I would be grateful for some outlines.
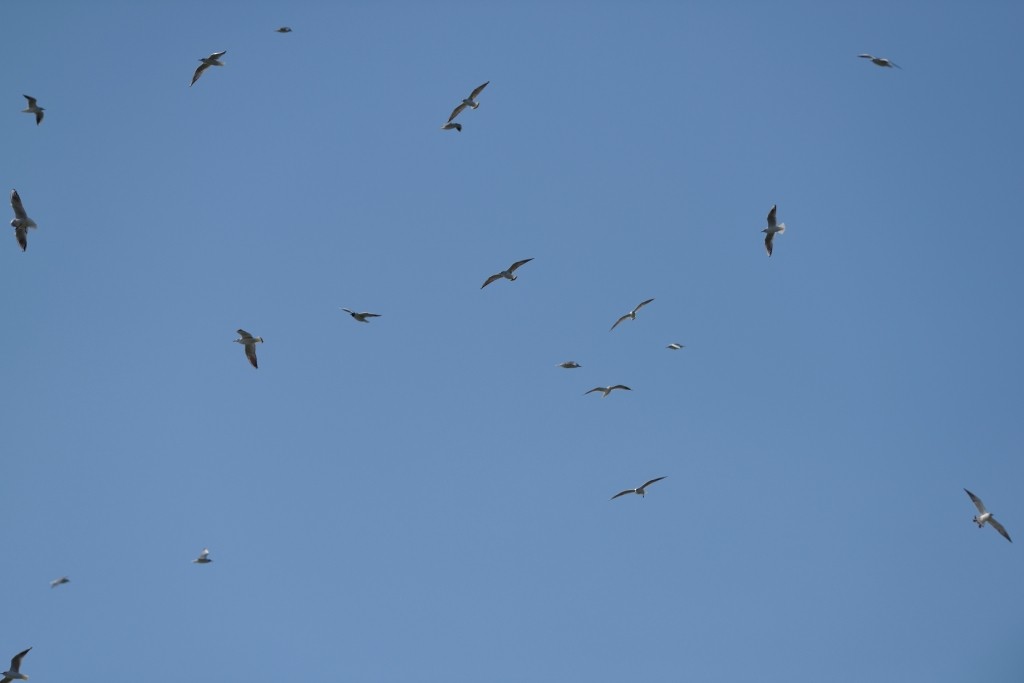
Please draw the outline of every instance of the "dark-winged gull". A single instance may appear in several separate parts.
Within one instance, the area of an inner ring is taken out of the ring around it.
[[[16,218],[11,220],[10,224],[15,230],[15,236],[23,252],[27,249],[27,233],[28,229],[35,229],[37,225],[27,214],[23,206],[20,196],[16,190],[12,190],[11,195],[11,204]]]
[[[614,495],[611,499],[612,500],[621,496],[632,493],[637,494],[644,498],[645,494],[645,490],[648,486],[665,478],[667,478],[664,476],[649,480],[639,487],[632,489],[626,489]]]
[[[65,584],[70,582],[70,580],[67,576],[63,576],[59,578],[50,581],[50,587],[54,588],[60,585]]]
[[[857,57],[869,59],[873,63],[881,67],[890,68],[902,68],[887,58],[875,57],[869,54],[861,54]]]
[[[449,130],[454,129],[458,132],[462,132],[462,124],[455,122],[450,121],[441,127],[442,130]]]
[[[44,115],[44,108],[38,106],[36,98],[27,95],[23,95],[27,101],[27,108],[21,111],[24,113],[30,113],[35,115],[37,125],[39,125],[43,119]]]
[[[566,361],[558,364],[558,366],[562,368],[569,369],[573,369],[583,367],[575,361]]]
[[[253,367],[258,369],[257,358],[254,344],[263,342],[262,337],[255,337],[241,328],[236,331],[241,336],[233,342],[243,344],[246,356]]]
[[[200,555],[196,559],[192,560],[192,563],[204,564],[212,562],[212,561],[209,557],[210,552],[208,548],[204,548]]]
[[[488,81],[474,89],[468,98],[464,99],[452,112],[448,120],[449,123],[454,119],[467,107],[474,109],[479,108],[480,104],[476,99],[490,82]]]
[[[8,671],[3,672],[3,678],[0,683],[9,683],[13,680],[28,680],[29,676],[20,673],[20,666],[25,655],[33,648],[31,647],[14,656],[11,661],[10,668]]]
[[[636,315],[640,308],[652,302],[655,298],[650,298],[640,303],[632,310],[620,317],[612,326],[609,331],[613,330],[622,322],[627,319],[634,320],[636,319]]]
[[[498,279],[504,278],[513,281],[517,279],[517,276],[513,273],[521,266],[533,260],[533,258],[528,258],[514,263],[507,269],[491,276],[485,281],[481,287],[482,289]]]
[[[596,387],[584,393],[586,395],[595,392],[602,392],[602,398],[607,397],[612,391],[616,389],[620,389],[624,390],[631,391],[630,387],[623,385],[619,384],[611,386],[603,387]]]
[[[368,312],[354,312],[349,309],[345,308],[340,309],[346,312],[354,319],[359,322],[367,323],[370,321],[366,318],[378,317],[382,315]]]
[[[198,80],[205,70],[211,66],[222,66],[224,65],[219,59],[226,53],[226,49],[225,51],[216,52],[204,58],[200,58],[201,63],[194,73],[194,75],[190,84],[190,88]]]
[[[287,26],[282,26],[275,30],[275,31],[279,33],[288,33],[293,32],[291,28]]]
[[[980,498],[965,488],[964,489],[980,513],[972,519],[981,528],[987,523],[991,525],[994,529],[1009,541],[1012,542],[1011,538],[1001,523],[996,520],[992,514],[988,512]]]
[[[773,242],[775,234],[782,234],[785,230],[785,223],[777,224],[776,217],[777,205],[773,205],[767,217],[768,227],[761,231],[766,234],[764,242],[767,253],[771,257],[773,250]]]

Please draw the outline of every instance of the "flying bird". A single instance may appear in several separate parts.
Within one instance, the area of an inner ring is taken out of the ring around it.
[[[14,656],[11,661],[10,670],[3,672],[3,678],[0,683],[9,683],[13,680],[28,680],[29,676],[20,673],[20,667],[22,660],[25,656],[33,647],[27,649]]]
[[[454,129],[458,132],[462,132],[462,124],[455,122],[450,121],[441,127],[442,130],[449,130]]]
[[[873,63],[881,67],[892,68],[902,68],[887,58],[875,57],[869,54],[861,54],[857,57],[869,59]]]
[[[764,243],[768,255],[771,256],[773,249],[773,242],[775,234],[782,234],[785,230],[785,223],[777,224],[776,219],[776,215],[777,205],[774,204],[767,217],[768,227],[761,231],[766,234]]]
[[[194,75],[190,84],[190,88],[198,80],[205,70],[211,66],[222,66],[224,65],[219,59],[227,52],[226,51],[216,52],[204,58],[200,58],[201,63],[194,73]]]
[[[974,517],[973,520],[980,528],[984,526],[987,521],[994,529],[1009,541],[1012,542],[1011,538],[1001,523],[997,521],[991,513],[987,512],[981,499],[968,490],[964,489],[978,510],[980,514]]]
[[[346,308],[342,308],[340,309],[346,312],[354,319],[359,322],[366,323],[370,322],[366,318],[377,317],[381,317],[380,314],[376,314],[367,312],[354,312]]]
[[[237,343],[243,344],[246,356],[253,367],[258,369],[257,358],[255,348],[255,343],[264,343],[262,337],[255,337],[244,330],[240,329],[236,331],[241,337],[233,341]]]
[[[557,365],[562,368],[571,369],[583,367],[575,361],[565,361]]]
[[[584,393],[584,395],[595,392],[601,391],[603,394],[602,398],[607,397],[612,391],[616,389],[620,389],[630,391],[632,390],[627,386],[619,384],[620,385],[616,385],[605,387],[596,387]]]
[[[293,32],[291,28],[287,26],[283,26],[276,29],[276,32],[281,33],[288,33]]]
[[[51,581],[50,582],[50,587],[53,588],[57,587],[59,585],[65,584],[70,582],[70,580],[67,576],[63,576],[59,578]]]
[[[208,548],[204,548],[198,557],[192,561],[192,563],[205,564],[213,561],[208,557],[210,552]]]
[[[27,95],[23,95],[27,101],[27,108],[21,111],[24,113],[30,113],[35,115],[37,125],[39,125],[43,119],[44,115],[44,108],[38,106],[36,98]]]
[[[613,500],[621,496],[632,493],[640,495],[641,497],[645,497],[645,488],[667,477],[663,476],[652,479],[646,482],[641,486],[634,489],[627,489],[620,492],[613,496],[610,500]]]
[[[644,306],[652,302],[655,298],[651,298],[640,303],[632,310],[620,317],[612,326],[609,331],[613,330],[622,322],[627,319],[634,320],[636,319],[636,313]]]
[[[518,277],[513,273],[521,266],[533,260],[533,258],[528,258],[514,263],[507,269],[491,276],[485,281],[481,287],[482,289],[498,279],[504,278],[514,282]]]
[[[10,224],[15,230],[15,236],[23,252],[27,249],[27,233],[28,229],[35,229],[37,225],[27,214],[23,206],[20,196],[16,190],[12,190],[11,195],[11,204],[16,218],[11,220]]]
[[[462,100],[462,101],[453,111],[448,120],[449,124],[454,119],[467,107],[474,109],[479,108],[480,104],[476,99],[490,82],[488,81],[474,89],[468,98]]]
[[[666,346],[667,349],[675,350],[679,350],[685,348],[685,346],[677,343],[672,343]]]

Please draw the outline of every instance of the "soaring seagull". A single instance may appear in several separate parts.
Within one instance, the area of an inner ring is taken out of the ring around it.
[[[452,112],[448,120],[449,124],[454,119],[467,107],[474,109],[479,108],[480,104],[477,100],[478,97],[490,82],[488,81],[474,89],[468,98],[462,100],[462,101]]]
[[[652,302],[655,298],[651,298],[640,303],[632,310],[620,317],[612,326],[609,331],[613,330],[622,322],[627,319],[634,320],[639,309]]]
[[[685,348],[685,346],[677,343],[672,343],[666,346],[667,349],[676,350],[680,350],[684,348]]]
[[[283,26],[276,29],[276,32],[281,33],[288,33],[293,32],[291,28],[287,26]]]
[[[991,513],[987,512],[981,499],[968,490],[964,489],[978,510],[980,514],[974,517],[973,520],[981,529],[987,521],[994,529],[1009,541],[1013,542],[1001,523],[997,521]]]
[[[764,243],[768,255],[772,256],[774,235],[778,234],[785,232],[785,223],[777,224],[776,217],[777,205],[773,205],[767,217],[768,227],[761,231],[766,234]]]
[[[241,328],[236,331],[240,335],[239,339],[233,341],[244,345],[245,353],[249,361],[254,368],[258,368],[257,359],[255,348],[255,344],[264,342],[263,337],[255,337]]]
[[[875,57],[869,54],[861,54],[857,57],[869,59],[873,63],[881,67],[892,68],[902,68],[887,58]]]
[[[340,309],[346,312],[354,319],[359,322],[366,323],[370,322],[366,318],[376,317],[380,317],[382,315],[368,312],[354,312],[346,308],[342,308]]]
[[[462,124],[455,122],[450,121],[441,127],[442,130],[449,130],[454,129],[458,132],[462,132]]]
[[[565,361],[557,365],[562,368],[571,369],[583,367],[575,361]]]
[[[11,220],[10,224],[15,230],[15,236],[23,252],[27,249],[27,230],[37,228],[36,223],[27,215],[17,190],[12,190],[11,195],[11,204],[16,218]]]
[[[33,647],[27,649],[14,656],[11,661],[10,670],[3,672],[3,678],[0,683],[9,683],[13,680],[28,680],[29,676],[20,673],[20,667],[22,660],[25,656]]]
[[[205,564],[213,561],[208,557],[210,552],[208,548],[204,548],[198,557],[192,561],[192,563]]]
[[[59,578],[51,581],[50,582],[50,588],[54,588],[59,585],[65,584],[70,582],[70,580],[67,576],[63,576]]]
[[[204,58],[200,58],[201,63],[194,73],[194,75],[190,84],[190,88],[196,82],[207,68],[211,66],[221,66],[225,65],[219,59],[226,53],[226,50],[224,51],[216,52]]]
[[[610,500],[613,500],[621,496],[632,493],[637,494],[644,498],[645,494],[645,490],[648,486],[665,478],[667,478],[664,476],[652,479],[646,482],[641,486],[634,489],[627,489],[620,492],[613,496]]]
[[[533,258],[528,258],[514,263],[507,269],[491,276],[485,281],[481,287],[482,289],[498,279],[503,278],[513,281],[518,278],[513,274],[518,268],[533,260]]]
[[[23,95],[27,101],[27,108],[21,111],[24,113],[30,113],[35,115],[37,125],[39,125],[43,119],[44,115],[44,108],[38,106],[36,98],[27,95]]]
[[[584,395],[595,392],[602,392],[603,394],[602,398],[607,397],[612,391],[616,389],[620,389],[630,391],[632,390],[629,387],[624,385],[619,384],[615,385],[606,387],[596,387],[584,393]]]

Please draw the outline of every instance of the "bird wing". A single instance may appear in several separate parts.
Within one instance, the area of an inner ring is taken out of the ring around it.
[[[488,81],[474,89],[471,94],[469,99],[474,100],[479,96],[489,83]]]
[[[766,235],[764,243],[768,255],[771,256],[773,249],[773,243],[774,233],[768,232]]]
[[[361,314],[365,317],[381,317],[381,315],[380,314],[368,313],[369,312]]]
[[[650,298],[650,299],[644,301],[637,305],[633,311],[632,311],[634,314],[639,311],[639,309],[646,305],[650,303],[654,300],[654,298]]]
[[[528,258],[514,263],[509,267],[508,272],[511,273],[513,272],[521,266],[533,260],[533,258]]]
[[[210,65],[204,62],[200,64],[195,71],[191,82],[190,87],[199,79],[202,74]]]
[[[900,68],[901,70],[901,67],[890,60],[886,60],[887,62],[887,63],[896,68]]]
[[[355,315],[355,313],[349,309],[345,308],[341,308],[341,310],[342,310],[349,314],[353,316]]]
[[[662,477],[658,477],[648,481],[639,488],[644,489],[650,485],[659,481],[667,477],[663,476]]]
[[[613,325],[610,329],[609,331],[610,331],[614,330],[616,326],[622,322],[624,320],[630,317],[631,316],[627,313],[620,317]]]
[[[456,106],[452,112],[447,122],[450,123],[468,106],[463,102]]]
[[[208,548],[204,548],[202,552],[200,554],[198,559],[207,559],[210,552]]]
[[[254,342],[249,342],[244,345],[245,352],[246,356],[253,367],[258,369],[258,367],[255,344]]]
[[[965,488],[964,490],[968,495],[978,510],[980,514],[984,515],[987,512],[983,503],[977,496]]]
[[[23,206],[20,196],[16,190],[12,190],[11,195],[11,204],[15,214],[15,217],[22,220],[27,220],[28,218],[27,214]]]
[[[208,59],[212,60],[216,60],[223,56],[225,53],[226,55],[226,50],[224,51],[216,52],[209,55]]]
[[[484,282],[480,289],[482,289],[490,284],[496,280],[501,278],[503,276],[499,273],[491,276]]]
[[[627,494],[632,493],[636,493],[636,489],[629,489],[622,491],[613,496],[610,500],[614,500],[614,499]]]
[[[15,228],[15,235],[19,245],[24,253],[27,249],[27,230],[24,228]]]
[[[44,115],[44,111],[41,109],[37,109],[35,112],[35,117],[37,125],[39,125],[43,119]]]
[[[237,332],[243,340],[249,340],[253,339],[253,335],[242,329],[238,329]]]
[[[584,395],[598,391],[604,392],[605,388],[606,387],[596,387],[584,393]]]
[[[777,205],[773,205],[767,217],[768,228],[775,228],[777,224],[776,221],[776,217]]]
[[[858,57],[862,58],[873,59],[875,58],[872,55],[868,54],[859,54]]]
[[[15,673],[19,672],[22,659],[26,656],[25,655],[33,648],[31,647],[14,656],[11,661],[11,666],[10,671]]]
[[[26,99],[28,103],[28,109],[35,109],[37,101],[36,98],[27,95],[23,95]]]
[[[619,384],[619,385],[610,386],[609,391],[616,389],[631,390],[628,386],[623,385]]]
[[[1004,527],[993,517],[989,517],[988,521],[990,525],[994,527],[999,533],[1009,541],[1012,542],[1010,537]]]

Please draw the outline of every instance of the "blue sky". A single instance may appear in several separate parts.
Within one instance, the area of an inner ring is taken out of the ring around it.
[[[4,3],[0,119],[5,149],[1,188],[16,188],[38,226],[22,254],[12,236],[2,243],[4,484],[3,660],[31,645],[22,669],[35,680],[177,681],[194,673],[210,680],[507,681],[964,681],[1019,682],[1024,671],[1020,537],[1024,538],[1020,346],[1022,134],[1020,3],[230,3]],[[981,496],[1018,542],[975,528],[965,486]],[[439,130],[454,105],[487,80],[479,109],[462,113],[463,133]],[[760,231],[772,204],[788,227],[768,259]],[[264,337],[255,371],[233,341],[237,327]],[[188,86],[198,58],[222,49],[225,63]],[[514,261],[532,257],[515,282],[480,283]],[[645,499],[609,496],[660,475]],[[42,126],[23,113],[25,93],[47,109]],[[862,51],[893,59],[903,70],[883,69],[857,57]],[[656,300],[610,334],[615,319],[650,296]],[[383,314],[368,325],[356,324],[340,307]],[[582,396],[591,387],[619,383],[634,391]],[[207,545],[213,564],[189,563]]]

